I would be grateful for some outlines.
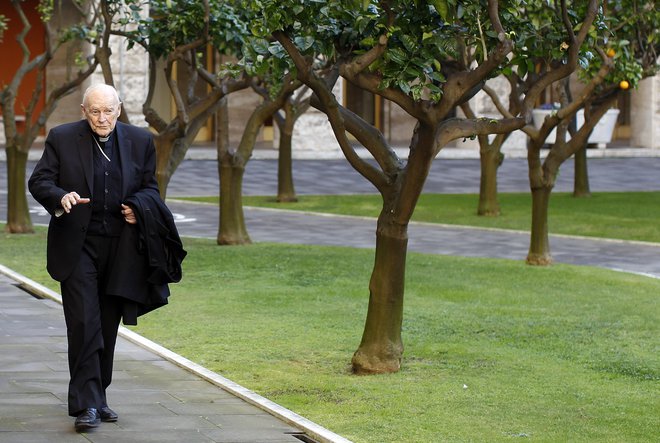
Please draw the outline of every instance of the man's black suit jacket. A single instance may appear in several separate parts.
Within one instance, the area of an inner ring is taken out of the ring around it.
[[[28,182],[29,190],[33,196],[51,215],[48,233],[47,252],[47,270],[54,280],[61,281],[68,277],[79,260],[91,216],[92,203],[75,205],[69,214],[62,214],[61,199],[67,193],[75,191],[82,197],[96,198],[93,194],[93,150],[95,146],[91,130],[86,119],[58,126],[50,130],[45,143],[45,149]],[[156,155],[152,135],[146,130],[129,125],[117,122],[115,132],[122,170],[121,195],[122,201],[142,189],[149,188],[159,191],[155,176]]]

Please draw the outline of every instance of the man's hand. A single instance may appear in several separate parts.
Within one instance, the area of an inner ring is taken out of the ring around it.
[[[122,204],[122,215],[123,215],[126,222],[130,224],[136,224],[137,220],[133,210],[131,207],[124,204]]]
[[[81,198],[78,193],[74,191],[66,194],[62,197],[61,202],[62,207],[66,213],[70,213],[72,207],[78,204],[86,204],[90,202],[90,198]]]

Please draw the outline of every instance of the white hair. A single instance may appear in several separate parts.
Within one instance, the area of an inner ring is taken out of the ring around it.
[[[84,93],[83,98],[82,104],[86,107],[88,103],[88,98],[90,94],[96,91],[102,91],[104,94],[113,95],[116,100],[116,103],[119,104],[121,103],[119,96],[116,90],[113,86],[101,83],[97,83],[99,84],[94,84],[88,87]]]

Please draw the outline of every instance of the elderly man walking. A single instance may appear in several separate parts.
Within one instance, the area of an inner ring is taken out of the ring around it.
[[[60,282],[67,333],[70,380],[68,392],[68,411],[75,419],[75,431],[83,432],[99,426],[101,421],[114,422],[119,417],[108,405],[105,392],[112,380],[114,352],[118,329],[125,307],[124,299],[107,293],[108,285],[120,286],[111,270],[116,263],[135,259],[124,255],[133,255],[137,249],[120,248],[120,242],[126,226],[138,226],[137,212],[125,203],[128,198],[145,191],[153,195],[158,193],[155,171],[155,150],[152,136],[148,131],[116,121],[121,113],[121,103],[116,90],[110,85],[96,84],[86,89],[81,107],[85,119],[51,128],[47,137],[44,151],[28,182],[30,193],[51,215],[47,244],[47,269],[52,278]]]

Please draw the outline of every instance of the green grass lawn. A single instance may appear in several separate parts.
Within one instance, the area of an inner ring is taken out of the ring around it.
[[[660,242],[660,192],[628,192],[624,193],[595,193],[589,198],[575,198],[569,193],[553,193],[550,202],[549,229],[551,234],[563,234],[654,242]],[[500,195],[501,217],[481,217],[476,215],[478,194],[422,194],[413,215],[413,221],[520,230],[529,231],[531,222],[531,196],[527,193],[505,193]],[[302,195],[297,203],[277,203],[273,197],[244,197],[244,205],[337,214],[377,217],[382,206],[380,195],[332,195],[312,196]],[[217,203],[217,197],[195,197],[190,200]]]
[[[173,286],[169,305],[140,318],[137,332],[355,442],[504,442],[523,439],[541,442],[647,442],[660,440],[660,417],[659,280],[594,268],[563,265],[532,267],[518,261],[448,257],[409,253],[403,335],[406,350],[401,371],[391,375],[355,376],[350,373],[350,358],[360,342],[368,300],[368,282],[373,261],[373,251],[347,248],[264,244],[219,248],[213,240],[185,239],[187,256],[182,282]],[[36,235],[0,235],[0,263],[56,289],[44,271],[45,232],[41,228]]]

